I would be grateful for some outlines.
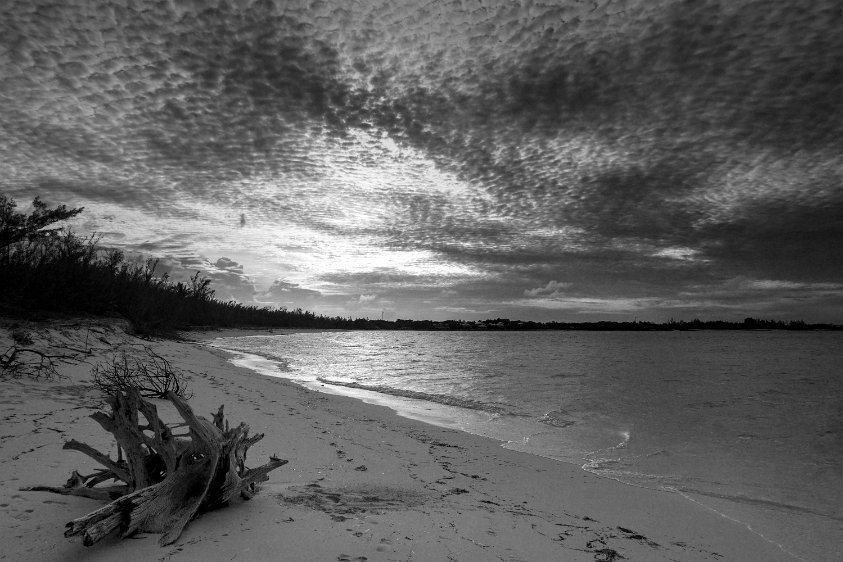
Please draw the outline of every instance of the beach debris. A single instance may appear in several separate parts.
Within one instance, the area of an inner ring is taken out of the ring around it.
[[[37,380],[41,379],[50,380],[62,377],[57,370],[58,363],[78,360],[77,355],[53,354],[32,348],[13,345],[6,350],[0,357],[0,379],[28,377]]]
[[[167,424],[160,419],[155,405],[143,398],[137,388],[129,387],[108,397],[111,414],[99,411],[90,416],[116,438],[119,457],[115,460],[86,444],[73,440],[67,442],[63,448],[78,451],[92,458],[104,467],[87,476],[74,471],[65,485],[60,487],[40,486],[21,488],[30,491],[45,491],[100,499],[111,503],[66,524],[65,537],[82,536],[84,546],[90,546],[116,530],[123,538],[138,532],[163,533],[158,543],[163,546],[175,542],[188,522],[203,513],[224,506],[237,495],[248,500],[257,492],[256,484],[268,480],[268,473],[289,461],[273,456],[262,466],[250,470],[245,466],[247,449],[263,438],[265,434],[248,435],[249,427],[244,422],[232,428],[224,417],[223,406],[209,419],[195,415],[185,399],[170,391],[166,395],[184,422],[177,424]],[[107,486],[97,486],[109,480],[123,483]],[[185,427],[188,431],[177,435],[172,430]]]
[[[149,346],[143,346],[143,354],[130,354],[124,351],[114,356],[107,362],[97,364],[93,370],[93,386],[105,394],[113,394],[120,391],[125,391],[130,387],[136,388],[143,397],[154,398],[166,398],[168,392],[172,392],[185,399],[190,399],[191,395],[187,389],[185,377],[182,373],[172,367],[169,361],[156,353]]]
[[[641,542],[648,545],[652,548],[660,548],[659,544],[636,532],[627,528],[619,526],[616,528],[625,534],[624,538]]]
[[[594,551],[595,555],[595,561],[598,562],[613,562],[613,561],[625,559],[625,557],[621,555],[616,550],[609,548],[602,548]]]
[[[14,325],[10,333],[13,344],[0,355],[0,381],[12,379],[29,378],[33,380],[44,380],[48,381],[64,378],[58,368],[63,364],[75,364],[83,361],[93,354],[93,350],[89,347],[86,339],[84,349],[72,346],[64,337],[45,335],[43,330],[33,330]]]

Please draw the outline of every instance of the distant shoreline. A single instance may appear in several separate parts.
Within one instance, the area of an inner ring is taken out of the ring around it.
[[[357,319],[346,325],[333,327],[329,326],[236,326],[228,327],[206,326],[194,326],[187,328],[184,332],[225,332],[241,330],[285,333],[312,330],[324,331],[379,330],[456,331],[629,331],[634,332],[659,331],[843,331],[843,325],[822,323],[818,324],[810,324],[799,321],[785,321],[748,319],[742,322],[712,321],[672,321],[665,323],[637,322],[619,322],[607,321],[574,323],[525,321],[504,319],[473,321],[448,320],[444,321],[418,320],[407,320],[399,319],[394,321],[382,320]]]

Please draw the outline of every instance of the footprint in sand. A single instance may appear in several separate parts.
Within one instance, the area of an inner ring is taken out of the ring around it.
[[[276,496],[280,502],[290,505],[298,505],[324,512],[333,519],[339,521],[354,517],[361,517],[367,514],[379,514],[393,510],[410,509],[421,505],[431,498],[420,491],[367,484],[350,487],[333,488],[324,488],[315,482],[302,487],[289,487],[284,494]]]

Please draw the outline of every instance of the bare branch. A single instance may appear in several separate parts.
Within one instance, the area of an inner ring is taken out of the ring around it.
[[[18,378],[26,376],[36,379],[44,377],[48,380],[62,377],[56,369],[58,361],[78,361],[78,355],[49,354],[36,349],[13,345],[0,356],[0,379],[7,377],[12,378]]]
[[[143,346],[143,354],[129,354],[125,352],[113,357],[109,363],[102,363],[95,366],[93,373],[93,383],[95,387],[104,393],[109,394],[125,391],[130,387],[136,388],[144,398],[166,398],[169,392],[173,392],[178,395],[186,398],[190,397],[183,374],[174,369],[170,363],[147,346]]]
[[[75,440],[70,440],[64,444],[63,449],[70,450],[76,450],[90,457],[108,469],[116,478],[121,480],[127,484],[131,483],[131,479],[125,463],[121,464],[112,460],[106,455],[100,452],[88,445]]]

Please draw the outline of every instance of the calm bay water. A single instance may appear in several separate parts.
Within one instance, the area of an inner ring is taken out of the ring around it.
[[[288,378],[316,389],[349,394],[392,407],[402,414],[502,440],[507,447],[576,464],[593,473],[626,483],[679,494],[745,526],[803,560],[843,560],[843,333],[736,332],[353,332],[319,332],[217,339],[212,345],[245,354],[236,361],[265,373]]]

